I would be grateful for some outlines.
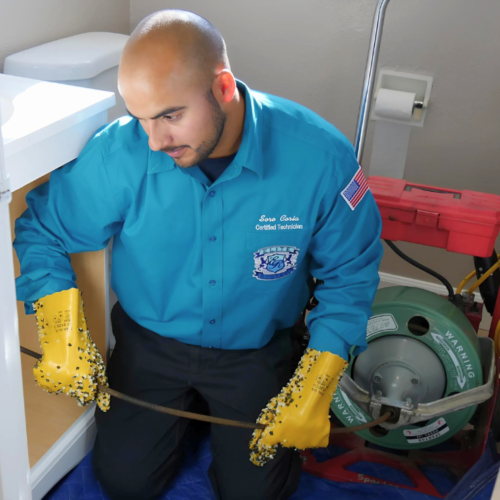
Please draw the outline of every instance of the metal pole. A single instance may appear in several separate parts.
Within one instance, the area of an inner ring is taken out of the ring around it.
[[[376,9],[372,29],[370,45],[369,49],[359,112],[354,147],[358,162],[361,163],[366,135],[373,92],[374,82],[378,60],[386,9],[390,0],[379,0]]]

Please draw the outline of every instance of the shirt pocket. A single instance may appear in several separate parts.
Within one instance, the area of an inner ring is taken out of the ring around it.
[[[245,258],[246,262],[248,290],[251,293],[266,293],[281,292],[292,284],[298,275],[297,270],[300,267],[307,250],[311,236],[311,232],[300,230],[291,230],[282,232],[268,231],[251,232],[246,234]]]

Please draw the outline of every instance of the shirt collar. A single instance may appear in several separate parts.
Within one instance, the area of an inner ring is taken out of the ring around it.
[[[244,83],[236,78],[238,88],[245,98],[245,110],[244,127],[242,141],[233,163],[237,167],[244,167],[256,172],[261,178],[263,174],[262,149],[261,124],[261,105],[256,99],[252,90]],[[165,153],[161,151],[153,151],[148,147],[149,153],[148,170],[148,174],[172,170],[176,165],[173,159]]]

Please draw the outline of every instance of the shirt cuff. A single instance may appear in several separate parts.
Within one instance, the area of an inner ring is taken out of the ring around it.
[[[337,355],[348,362],[349,358],[349,352],[352,347],[338,335],[322,325],[317,325],[310,333],[311,337],[309,342],[308,347],[321,352],[327,351]]]
[[[25,302],[24,305],[25,314],[27,315],[34,314],[35,312],[33,308],[33,306],[34,302]]]
[[[33,281],[27,277],[25,278],[26,282],[22,283],[19,279],[24,277],[22,276],[16,279],[17,293],[17,300],[24,301],[24,310],[26,315],[30,315],[34,314],[33,304],[39,299],[52,294],[55,293],[73,288],[78,288],[74,281],[57,278],[47,277],[43,282],[40,280]]]

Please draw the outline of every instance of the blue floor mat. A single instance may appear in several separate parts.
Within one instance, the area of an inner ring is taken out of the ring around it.
[[[302,472],[298,489],[289,500],[357,500],[376,499],[393,500],[429,500],[436,498],[406,489],[382,485],[343,483],[334,482]],[[184,466],[170,487],[161,498],[161,500],[216,500],[210,485],[207,473],[211,460],[209,436],[205,436],[196,449],[188,447],[188,452]],[[91,463],[91,454],[88,454],[78,466],[69,473],[45,496],[43,500],[109,500],[94,475]],[[356,472],[368,475],[376,475],[382,479],[396,481],[401,478],[401,472],[394,469],[376,464],[362,463],[357,465]],[[438,471],[434,468],[432,477],[428,475],[430,481],[444,494],[448,493],[455,484],[450,478],[446,471]]]

